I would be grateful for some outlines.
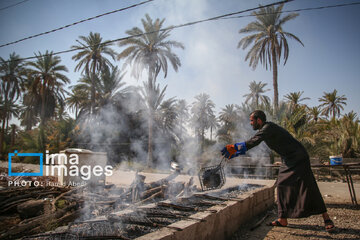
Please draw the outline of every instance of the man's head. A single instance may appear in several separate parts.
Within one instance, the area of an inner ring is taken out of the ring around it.
[[[266,121],[266,116],[264,112],[260,110],[254,110],[250,115],[250,123],[255,131],[261,128]]]

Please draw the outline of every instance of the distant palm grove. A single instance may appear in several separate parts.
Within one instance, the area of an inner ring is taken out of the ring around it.
[[[297,14],[291,14],[281,18],[282,6],[266,8],[253,13],[257,21],[250,23],[239,31],[241,38],[237,47],[243,49],[250,48],[245,58],[255,70],[259,61],[266,68],[270,65],[273,75],[273,99],[265,95],[269,90],[266,83],[252,81],[241,105],[231,104],[220,107],[220,113],[215,113],[215,104],[207,93],[200,93],[190,102],[172,97],[166,98],[166,86],[162,86],[156,81],[160,77],[166,78],[168,70],[175,70],[181,76],[181,62],[174,50],[186,51],[185,46],[181,43],[171,39],[171,28],[164,26],[165,19],[152,19],[147,13],[141,21],[141,26],[126,31],[128,38],[111,45],[98,33],[90,32],[88,36],[79,36],[72,47],[74,54],[72,58],[76,64],[74,71],[79,71],[82,75],[73,86],[66,74],[70,71],[61,61],[61,57],[50,51],[36,53],[35,58],[30,61],[24,61],[14,52],[6,59],[0,58],[1,94],[0,102],[1,124],[0,143],[1,159],[5,160],[8,153],[17,150],[21,152],[58,152],[67,148],[84,148],[96,151],[107,151],[109,159],[116,163],[123,161],[138,162],[148,166],[154,166],[160,161],[168,161],[194,157],[218,149],[223,145],[246,139],[253,134],[249,124],[249,114],[257,108],[265,111],[269,120],[277,123],[285,128],[306,147],[312,157],[327,159],[329,155],[337,155],[341,154],[345,157],[360,157],[360,128],[356,112],[343,113],[347,98],[336,90],[317,96],[318,106],[307,106],[303,101],[309,99],[304,92],[290,92],[281,99],[278,98],[277,67],[282,58],[286,63],[289,53],[288,38],[302,44],[298,37],[282,29],[285,22],[296,18]],[[143,74],[147,77],[140,87],[130,86],[124,80],[126,72],[122,70],[124,66],[130,69],[130,74],[138,80]],[[20,126],[10,123],[17,122]],[[266,155],[273,155],[270,151]],[[252,35],[241,36],[248,33]],[[25,161],[31,162],[30,158]]]

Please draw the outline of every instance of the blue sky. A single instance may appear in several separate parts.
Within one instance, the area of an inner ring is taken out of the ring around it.
[[[304,91],[303,97],[312,98],[303,102],[311,106],[319,105],[318,99],[325,92],[330,92],[337,88],[339,95],[344,95],[348,98],[344,113],[353,110],[359,114],[360,91],[360,27],[360,5],[300,12],[299,16],[284,25],[285,30],[294,34],[302,40],[304,47],[293,40],[289,40],[290,54],[287,64],[279,66],[279,97],[281,101],[288,92]],[[272,73],[260,65],[254,71],[244,60],[247,51],[237,49],[237,44],[244,35],[240,35],[238,31],[252,21],[252,17],[237,18],[208,22],[172,30],[170,39],[184,43],[185,50],[173,49],[180,58],[182,65],[177,73],[170,68],[166,80],[161,73],[158,80],[163,87],[167,84],[166,96],[186,99],[188,103],[193,103],[195,94],[208,93],[216,106],[217,112],[227,104],[241,104],[246,99],[242,96],[249,92],[249,82],[254,81],[267,83],[269,97],[273,98]],[[50,34],[0,48],[0,57],[7,59],[10,53],[15,52],[22,57],[29,57],[40,51],[51,50],[55,52],[69,49],[73,45],[77,45],[76,40],[80,35],[88,36],[90,32],[99,32],[105,41],[127,36],[124,32],[135,26],[141,26],[141,20],[147,12],[152,18],[166,19],[164,26],[176,25],[243,10],[274,2],[275,1],[241,0],[156,0],[144,5],[87,22]],[[0,44],[6,43],[63,26],[90,17],[134,4],[141,1],[93,0],[64,0],[60,1],[42,0],[30,0],[16,6],[0,11]],[[344,0],[296,0],[285,5],[285,10],[357,2]],[[76,84],[81,74],[73,71],[76,64],[71,58],[75,53],[60,54],[63,63],[70,71],[66,74],[71,80],[71,85]],[[129,85],[141,85],[142,80],[131,78],[129,70],[124,79]],[[0,0],[0,8],[19,2],[14,0]],[[115,44],[112,48],[119,53],[121,49]],[[122,67],[123,62],[116,62],[117,66]]]

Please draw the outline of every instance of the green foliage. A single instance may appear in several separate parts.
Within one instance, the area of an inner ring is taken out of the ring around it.
[[[323,97],[319,98],[319,102],[323,102],[322,103],[319,107],[323,107],[321,113],[326,116],[329,117],[331,114],[334,121],[335,117],[340,115],[341,110],[343,110],[346,103],[347,98],[344,95],[340,96],[337,95],[337,91],[336,88],[333,92],[327,93],[325,91]]]
[[[319,98],[319,106],[310,107],[302,102],[308,98],[303,96],[303,91],[291,92],[285,95],[283,101],[278,101],[277,84],[277,66],[283,58],[285,64],[289,55],[288,38],[303,44],[298,37],[283,30],[283,24],[296,17],[297,13],[281,16],[282,5],[275,7],[264,8],[252,14],[257,18],[239,31],[249,35],[240,40],[238,47],[244,49],[252,45],[245,58],[252,68],[256,68],[259,62],[267,68],[272,66],[274,91],[273,106],[267,94],[266,83],[253,81],[249,84],[249,93],[244,95],[245,101],[241,105],[229,104],[223,107],[219,114],[215,114],[215,105],[207,93],[196,95],[193,103],[189,105],[184,101],[174,98],[165,99],[167,87],[160,87],[156,80],[161,70],[166,78],[169,64],[177,72],[181,64],[179,57],[173,52],[174,48],[185,49],[181,43],[169,39],[172,27],[164,28],[165,19],[152,19],[147,13],[141,21],[142,28],[135,27],[125,32],[129,37],[119,42],[117,46],[125,48],[118,54],[110,48],[111,44],[104,42],[99,33],[90,32],[89,36],[80,36],[77,46],[71,47],[78,52],[72,57],[77,63],[75,71],[81,70],[82,75],[76,84],[70,87],[70,94],[65,90],[70,80],[63,73],[68,71],[59,58],[49,51],[35,55],[35,61],[25,63],[17,59],[21,57],[12,52],[8,62],[0,57],[0,108],[1,130],[0,149],[3,155],[16,149],[22,152],[42,152],[46,149],[55,152],[71,147],[84,147],[108,152],[109,159],[117,163],[124,159],[132,169],[145,169],[145,160],[138,157],[143,149],[148,150],[148,163],[152,162],[152,149],[161,147],[168,160],[176,160],[181,157],[187,141],[192,142],[195,138],[199,143],[199,161],[211,161],[218,153],[217,144],[224,145],[248,138],[254,133],[249,125],[249,114],[256,109],[264,110],[268,119],[284,127],[306,147],[312,157],[328,158],[329,155],[341,154],[345,157],[360,157],[360,126],[356,113],[352,112],[342,115],[347,98],[335,90]],[[131,75],[139,79],[144,69],[149,76],[142,87],[125,86],[123,69],[130,65]],[[9,128],[9,121],[13,117],[19,118],[24,129],[18,128],[14,125]],[[92,136],[87,129],[95,129],[99,134],[97,141],[92,145]],[[123,66],[115,67],[112,62],[116,56],[120,60],[126,60]],[[37,158],[25,158],[25,162],[36,163]],[[66,110],[73,111],[75,119],[69,117]],[[135,142],[139,152],[131,145]],[[216,130],[216,135],[214,140],[212,132]]]
[[[280,61],[283,56],[285,66],[289,55],[289,50],[288,39],[293,39],[303,45],[301,41],[298,37],[291,33],[284,31],[283,26],[285,23],[297,17],[298,13],[292,13],[282,17],[281,15],[284,4],[280,4],[282,5],[266,7],[252,13],[257,19],[238,31],[241,34],[250,34],[240,40],[237,47],[244,49],[251,45],[252,45],[245,58],[245,61],[249,60],[249,65],[254,69],[256,68],[259,62],[268,69],[268,65],[273,68],[274,101],[275,110],[277,110],[278,104],[278,90],[277,73],[278,71],[277,66],[280,62]]]
[[[211,128],[211,121],[214,117],[214,111],[215,105],[208,94],[204,93],[203,93],[196,96],[195,95],[195,100],[192,105],[191,112],[192,115],[190,120],[192,129],[194,129],[195,135],[198,140],[200,144],[200,150],[201,154],[204,150],[205,144],[205,134],[207,130]]]

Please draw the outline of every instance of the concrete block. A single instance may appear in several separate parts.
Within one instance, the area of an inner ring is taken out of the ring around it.
[[[264,211],[273,204],[274,200],[273,189],[267,187],[263,188],[257,189],[252,192],[240,195],[239,198],[243,199],[239,201],[225,201],[226,206],[220,205],[215,206],[209,209],[218,211],[216,213],[206,212],[198,212],[190,217],[206,220],[202,222],[194,220],[181,220],[168,226],[172,227],[182,228],[182,231],[177,231],[173,229],[164,228],[152,233],[143,236],[136,239],[141,240],[145,240],[149,239],[154,240],[212,240],[210,239],[218,240],[229,239],[239,228],[243,224],[250,218]]]

